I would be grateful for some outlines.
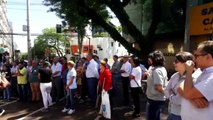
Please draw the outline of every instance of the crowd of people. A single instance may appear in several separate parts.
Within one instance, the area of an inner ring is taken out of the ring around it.
[[[66,57],[59,58],[55,57],[50,61],[39,61],[35,60],[29,61],[27,65],[22,62],[14,61],[11,65],[8,60],[2,65],[1,70],[6,73],[5,78],[9,81],[11,85],[3,90],[3,100],[10,101],[11,97],[18,97],[20,102],[28,102],[26,101],[37,102],[43,99],[44,108],[41,112],[48,112],[48,107],[54,103],[59,101],[64,97],[66,98],[66,102],[62,112],[69,114],[73,114],[76,109],[76,99],[78,99],[80,103],[84,103],[88,95],[88,97],[92,107],[98,107],[99,108],[98,116],[102,117],[102,107],[100,102],[97,106],[98,95],[99,97],[103,90],[109,94],[110,108],[112,115],[113,113],[113,107],[115,102],[112,98],[122,92],[123,99],[122,97],[124,107],[131,105],[130,94],[132,99],[134,108],[132,115],[132,117],[140,117],[140,94],[145,91],[141,89],[141,83],[146,77],[147,84],[146,95],[147,99],[146,112],[146,120],[160,120],[161,109],[167,99],[169,100],[169,111],[168,120],[199,120],[204,118],[210,120],[213,114],[213,97],[211,93],[213,92],[212,84],[213,72],[213,41],[206,41],[199,44],[196,51],[193,54],[189,52],[180,52],[176,54],[174,63],[173,63],[175,72],[169,80],[165,66],[165,59],[163,53],[158,50],[152,52],[148,55],[147,60],[149,67],[147,70],[142,63],[141,65],[140,59],[134,56],[123,56],[119,59],[117,55],[113,56],[114,63],[110,66],[107,58],[101,61],[99,59],[97,55],[89,54],[84,58],[80,58],[75,62],[71,60],[67,60]],[[6,111],[2,109],[0,115]],[[121,88],[118,86],[122,84]]]

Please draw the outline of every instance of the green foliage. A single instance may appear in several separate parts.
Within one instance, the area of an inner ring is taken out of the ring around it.
[[[38,36],[35,40],[34,45],[33,49],[32,47],[33,57],[36,58],[40,59],[53,55],[56,55],[60,57],[61,56],[65,55],[65,48],[69,42],[69,41],[66,35],[57,33],[56,34],[56,30],[54,28],[50,28],[50,29],[47,28],[43,30],[43,35]],[[48,56],[46,55],[45,57],[45,51],[46,53],[49,49],[49,54]]]
[[[23,53],[21,54],[19,59],[22,60],[27,60],[28,58],[28,54],[27,53]]]
[[[158,14],[160,14],[160,21],[156,30],[156,34],[160,34],[172,32],[183,30],[184,30],[185,16],[184,11],[185,13],[185,1],[183,0],[161,0],[161,8],[160,8],[162,12]],[[152,19],[152,12],[149,11],[152,11],[152,5],[151,7],[152,1],[150,0],[146,0],[145,2],[144,0],[143,9],[144,10],[143,15],[143,34],[145,34],[147,33],[151,23]]]
[[[184,7],[185,0],[44,0],[45,4],[52,8],[49,10],[56,12],[58,16],[68,21],[70,26],[74,28],[77,31],[84,31],[82,30],[87,24],[91,24],[94,26],[98,26],[105,29],[110,35],[113,39],[119,42],[131,53],[135,54],[140,57],[148,55],[148,53],[152,51],[153,39],[156,33],[163,32],[167,32],[175,30],[183,29],[184,24],[183,19],[184,19],[185,5]],[[143,32],[139,31],[135,25],[131,22],[129,17],[124,8],[129,4],[134,5],[138,3],[143,4],[143,10],[146,12],[143,12]],[[124,38],[119,30],[109,22],[109,17],[111,17],[110,13],[108,12],[107,7],[113,12],[120,22],[123,30],[127,35],[132,37],[133,42],[138,43],[140,49],[133,48],[132,44],[128,40],[128,38]],[[97,33],[102,36],[106,33]]]
[[[161,4],[163,13],[161,16],[161,23],[160,21],[159,26],[156,32],[157,33],[165,33],[172,32],[180,30],[184,30],[184,27],[185,17],[183,13],[185,8],[185,2],[182,0],[163,0]]]
[[[106,32],[97,32],[97,33],[92,36],[94,37],[108,37],[110,35]]]

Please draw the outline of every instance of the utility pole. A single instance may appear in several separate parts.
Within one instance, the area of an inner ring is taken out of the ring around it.
[[[191,4],[191,0],[187,0],[186,3],[186,14],[185,27],[184,42],[184,51],[189,51],[190,43],[190,39],[189,26],[190,16]]]
[[[27,41],[28,55],[28,60],[31,60],[32,57],[31,54],[32,56],[31,51],[31,45],[30,32],[30,25],[29,20],[30,22],[29,17],[29,10],[30,2],[29,1],[31,0],[26,0],[27,6]]]
[[[13,34],[11,36],[12,48],[12,59],[14,62],[14,54],[15,56],[14,51],[14,39]],[[12,22],[10,28],[11,26],[11,32],[12,34],[13,32],[13,27]]]

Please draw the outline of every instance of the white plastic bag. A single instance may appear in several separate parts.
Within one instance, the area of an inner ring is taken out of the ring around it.
[[[110,119],[111,119],[110,103],[109,99],[109,95],[107,91],[103,90],[102,91],[102,107],[101,105],[102,109],[102,113],[105,118]]]

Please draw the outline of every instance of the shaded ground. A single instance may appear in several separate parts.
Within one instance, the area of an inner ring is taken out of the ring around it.
[[[5,102],[1,100],[0,101],[0,107],[4,108],[6,111],[3,116],[0,117],[0,120],[51,120],[94,120],[97,116],[98,110],[93,108],[88,102],[82,103],[83,104],[77,103],[76,112],[72,115],[68,115],[65,113],[60,112],[63,108],[65,103],[65,99],[51,106],[49,112],[44,113],[39,110],[41,110],[43,106],[42,102],[36,103],[29,103],[31,102],[24,103],[18,102],[15,100],[9,102]],[[115,97],[114,100],[114,107],[113,111],[112,120],[130,120],[134,119],[130,116],[132,110],[134,110],[129,106],[122,106],[122,98],[121,93],[120,95]],[[134,120],[145,120],[145,113],[146,99],[145,95],[141,95],[140,101],[141,105],[141,117]],[[167,106],[166,104],[163,110],[162,119],[162,120],[166,120],[167,114]],[[104,120],[104,118],[101,118],[101,120]]]

